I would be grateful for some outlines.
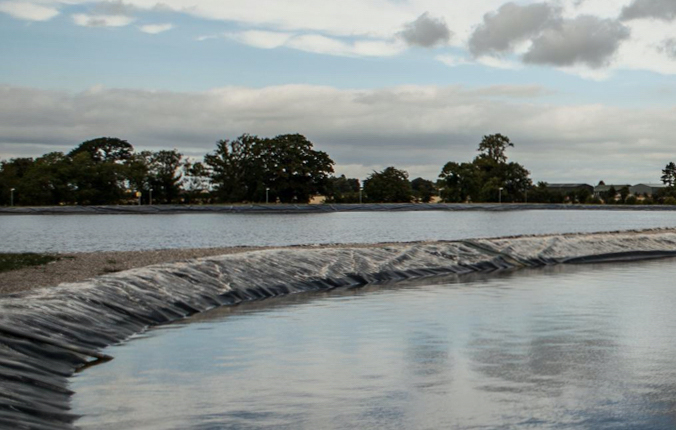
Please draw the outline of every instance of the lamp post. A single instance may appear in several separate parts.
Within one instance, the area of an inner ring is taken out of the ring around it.
[[[266,187],[266,204],[270,203],[269,202],[269,192],[270,188],[268,187]]]
[[[151,187],[149,190],[149,205],[152,205],[152,194],[153,190]]]
[[[359,191],[359,204],[362,204],[362,196],[363,188],[364,187],[360,186]]]
[[[11,188],[10,191],[10,206],[14,206],[14,194],[15,188]]]
[[[501,193],[503,189],[503,187],[500,187],[499,190],[499,202],[501,205]]]

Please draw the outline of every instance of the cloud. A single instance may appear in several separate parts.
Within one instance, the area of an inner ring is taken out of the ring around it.
[[[258,48],[265,49],[271,49],[284,46],[294,35],[291,33],[267,31],[252,30],[250,31],[246,31],[226,34],[225,36],[244,44]]]
[[[122,27],[127,26],[134,22],[135,18],[125,15],[103,15],[81,14],[74,14],[72,17],[74,22],[79,26],[90,27]]]
[[[398,41],[376,40],[361,40],[349,41],[317,34],[302,34],[298,35],[293,33],[252,30],[225,34],[226,37],[247,45],[265,49],[271,49],[285,47],[312,53],[340,56],[363,56],[380,57],[396,55],[404,50],[405,46]],[[210,37],[206,36],[199,40],[205,40]]]
[[[626,6],[622,9],[621,16],[621,20],[629,20],[647,18],[659,19],[669,21],[676,19],[676,1],[672,0],[634,0],[630,5]]]
[[[170,30],[174,28],[173,24],[169,23],[163,24],[150,24],[139,26],[139,30],[145,33],[150,34],[158,34]]]
[[[564,18],[562,8],[545,3],[538,3],[522,6],[512,3],[507,3],[499,8],[497,12],[486,14],[482,24],[477,27],[468,42],[470,51],[475,57],[495,62],[498,55],[514,53],[519,44],[523,53],[521,58],[524,63],[563,67],[584,66],[594,70],[608,65],[624,40],[630,37],[630,29],[617,20],[588,15],[580,15],[573,18]]]
[[[675,60],[676,60],[676,38],[671,38],[666,40],[658,47],[658,51],[665,53],[669,57]]]
[[[546,3],[538,3],[522,6],[509,2],[500,7],[497,12],[488,13],[484,16],[483,21],[472,34],[468,42],[470,51],[474,56],[512,51],[516,43],[521,42],[539,33],[548,25],[560,19],[560,9]]]
[[[499,132],[507,135],[517,144],[509,155],[531,170],[536,180],[559,181],[599,181],[597,176],[578,176],[566,171],[565,166],[575,165],[579,171],[615,171],[623,181],[657,181],[666,160],[662,154],[671,154],[676,127],[674,108],[634,109],[587,104],[561,106],[546,104],[539,97],[548,91],[535,86],[503,86],[469,89],[461,87],[407,86],[366,90],[352,90],[310,85],[289,85],[260,88],[226,87],[198,93],[109,89],[99,88],[77,94],[0,85],[0,151],[4,156],[39,155],[50,150],[66,151],[87,139],[99,136],[115,136],[127,139],[139,149],[176,148],[196,157],[213,150],[216,139],[235,137],[246,132],[264,136],[300,132],[337,160],[339,173],[342,165],[361,166],[365,175],[371,166],[416,167],[417,171],[437,172],[446,160],[465,161],[474,157],[481,135]],[[647,148],[635,142],[652,142]]]
[[[116,1],[105,1],[97,3],[96,4],[93,9],[93,14],[104,15],[122,15],[131,16],[137,9],[136,7],[130,4],[125,3],[120,0]]]
[[[452,36],[452,33],[447,26],[443,18],[435,18],[430,16],[428,12],[425,12],[414,21],[406,25],[404,30],[397,34],[409,45],[414,46],[426,47],[427,48],[447,44]]]
[[[51,19],[58,15],[59,11],[52,7],[48,7],[26,2],[11,1],[9,2],[4,2],[0,3],[0,12],[7,14],[15,18],[30,21],[46,21]]]
[[[580,64],[593,68],[599,68],[607,66],[623,40],[628,39],[630,35],[629,29],[617,21],[589,16],[581,16],[571,20],[564,20],[558,25],[546,29],[532,41],[532,45],[523,57],[523,61],[527,63],[560,66],[571,66]]]

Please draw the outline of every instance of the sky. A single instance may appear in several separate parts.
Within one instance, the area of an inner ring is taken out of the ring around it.
[[[676,0],[561,0],[541,1],[465,0],[137,0],[115,1],[70,0],[0,0],[0,160],[69,150],[88,139],[109,135],[127,140],[138,150],[176,149],[196,159],[213,150],[218,139],[233,139],[244,133],[268,137],[300,132],[334,159],[336,173],[363,179],[372,172],[390,166],[407,170],[411,176],[435,180],[446,161],[472,161],[483,135],[503,133],[515,144],[507,156],[529,169],[535,182],[658,183],[663,166],[676,159]]]

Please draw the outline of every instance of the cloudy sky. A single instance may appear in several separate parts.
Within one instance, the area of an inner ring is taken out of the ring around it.
[[[101,136],[120,136],[141,149],[175,148],[196,158],[214,149],[216,140],[246,133],[268,136],[301,132],[336,161],[336,172],[363,178],[373,170],[392,165],[408,170],[412,177],[436,178],[444,161],[471,161],[483,134],[506,133],[516,143],[509,156],[529,168],[535,181],[659,182],[662,167],[676,158],[676,0],[554,0],[545,2],[488,0],[161,0],[92,1],[88,0],[0,0],[0,158],[40,155],[50,151],[67,151],[84,140]]]

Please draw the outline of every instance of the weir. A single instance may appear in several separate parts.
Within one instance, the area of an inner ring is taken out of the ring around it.
[[[290,248],[255,251],[152,266],[106,275],[84,282],[68,284],[0,297],[0,428],[73,429],[75,417],[68,411],[71,393],[67,388],[68,379],[75,372],[93,364],[112,359],[100,352],[105,347],[123,340],[152,326],[170,322],[217,307],[295,293],[357,287],[382,282],[455,274],[464,274],[550,265],[622,261],[676,256],[676,229],[627,232],[519,237],[442,242],[408,243],[362,247],[320,248]]]

